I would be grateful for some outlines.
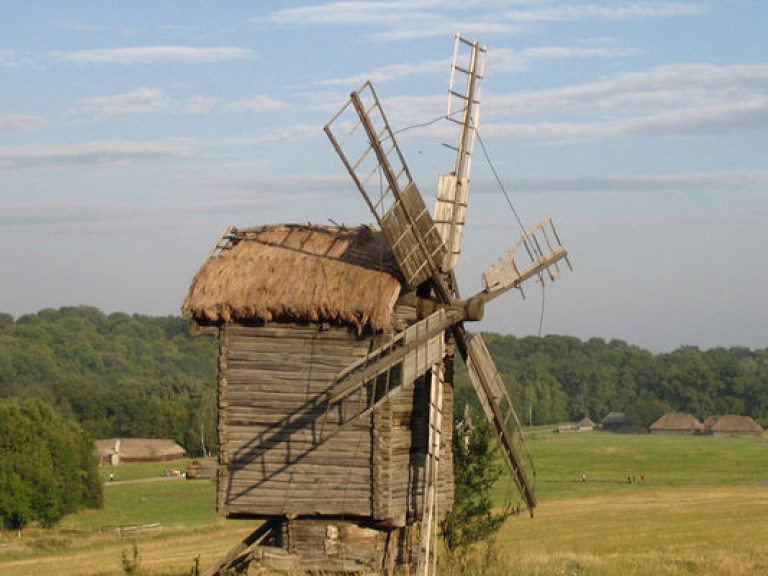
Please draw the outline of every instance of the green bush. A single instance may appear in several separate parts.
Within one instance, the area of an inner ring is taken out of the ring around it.
[[[98,477],[98,465],[92,443],[77,423],[61,416],[51,407],[37,400],[17,401],[0,401],[0,524],[10,528],[21,528],[32,522],[39,522],[45,526],[52,526],[64,515],[87,507],[93,508],[102,506],[102,487]]]
[[[491,541],[509,515],[509,512],[492,513],[491,490],[505,469],[497,456],[490,422],[480,417],[475,424],[468,430],[455,424],[453,446],[455,495],[453,508],[441,526],[446,548],[455,553],[462,553],[478,543]]]

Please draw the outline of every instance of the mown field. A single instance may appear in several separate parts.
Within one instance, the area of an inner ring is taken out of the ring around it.
[[[508,520],[486,560],[482,558],[473,573],[483,574],[591,576],[621,574],[642,576],[696,574],[739,575],[768,574],[768,439],[617,435],[601,433],[585,434],[553,434],[550,429],[533,430],[529,442],[537,465],[539,505],[533,520],[526,514]],[[253,523],[221,519],[214,514],[215,487],[211,482],[161,479],[162,469],[184,467],[180,464],[120,466],[115,482],[105,487],[105,509],[67,517],[57,531],[28,530],[19,540],[16,534],[3,534],[0,549],[0,574],[30,576],[38,574],[85,575],[122,575],[121,554],[131,555],[135,544],[144,574],[163,575],[189,574],[196,560],[204,566],[225,552],[238,538],[251,530]],[[115,526],[161,523],[161,530],[137,536],[117,536],[112,530]],[[496,495],[501,499],[505,490],[501,485]],[[627,477],[637,477],[637,484],[627,482]],[[456,573],[448,565],[443,573]],[[151,482],[135,482],[144,477]]]

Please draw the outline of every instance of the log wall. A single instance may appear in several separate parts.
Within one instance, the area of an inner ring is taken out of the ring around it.
[[[347,328],[274,322],[264,325],[225,324],[220,329],[219,382],[219,426],[220,456],[218,513],[229,516],[284,516],[290,518],[315,515],[367,517],[386,528],[401,527],[421,519],[427,432],[430,374],[404,386],[374,411],[323,442],[318,442],[324,425],[332,427],[339,417],[325,411],[324,395],[333,385],[337,373],[389,337],[360,338]],[[443,446],[438,487],[438,515],[443,518],[453,501],[452,432],[453,388],[451,384],[452,370],[446,370],[444,409]],[[416,311],[406,306],[395,309],[401,326],[414,321]]]
[[[346,329],[273,323],[265,326],[224,325],[221,329],[219,388],[219,427],[221,468],[218,501],[219,513],[226,515],[284,516],[291,517],[314,514],[372,516],[372,438],[371,417],[363,417],[323,443],[318,443],[326,413],[322,401],[324,393],[332,387],[337,373],[351,362],[365,355],[371,345],[370,340],[358,338]],[[328,417],[328,424],[333,425],[334,416],[332,412]]]

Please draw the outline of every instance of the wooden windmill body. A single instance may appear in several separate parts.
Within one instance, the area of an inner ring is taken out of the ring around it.
[[[225,516],[265,519],[268,526],[234,551],[265,538],[250,556],[262,565],[291,570],[387,571],[418,556],[426,574],[431,537],[453,502],[452,432],[454,348],[464,357],[473,384],[526,504],[533,509],[532,465],[521,450],[522,435],[507,392],[479,335],[468,335],[462,321],[481,319],[485,301],[521,284],[526,278],[547,273],[566,255],[549,219],[539,224],[484,276],[484,290],[473,298],[460,300],[452,271],[458,260],[467,201],[468,176],[478,114],[484,49],[457,37],[451,91],[461,114],[456,171],[441,177],[434,219],[426,208],[406,165],[372,85],[363,84],[325,130],[382,229],[291,225],[226,230],[195,278],[183,307],[196,329],[219,334],[219,430],[220,456],[218,511]],[[531,262],[519,267],[515,257],[521,245]],[[410,526],[421,523],[419,546],[412,541]],[[460,62],[459,51],[469,47],[467,63]]]

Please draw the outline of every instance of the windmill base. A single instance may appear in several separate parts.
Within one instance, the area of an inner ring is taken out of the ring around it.
[[[384,528],[373,526],[366,522],[346,519],[316,518],[309,519],[305,518],[289,519],[274,519],[273,545],[260,545],[251,550],[248,575],[265,574],[272,570],[290,572],[345,574],[373,573],[390,574],[396,566],[404,564],[411,555],[409,528]]]

